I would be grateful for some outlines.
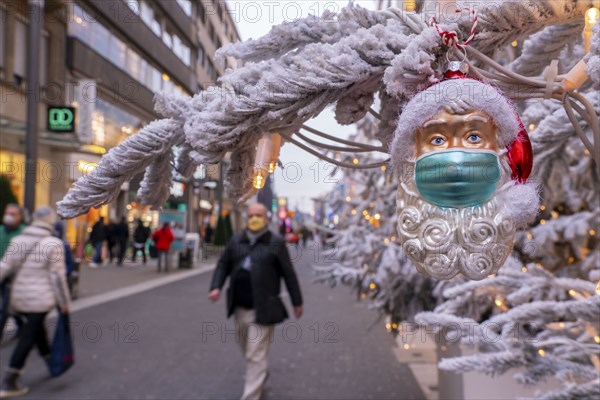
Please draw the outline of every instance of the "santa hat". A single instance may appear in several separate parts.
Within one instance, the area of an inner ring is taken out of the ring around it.
[[[414,162],[416,158],[416,132],[428,120],[445,107],[479,111],[490,116],[497,128],[496,132],[499,148],[506,148],[507,161],[511,169],[512,187],[507,189],[506,202],[511,203],[518,202],[518,207],[512,211],[508,209],[516,204],[506,204],[507,211],[514,215],[518,225],[523,226],[530,222],[537,213],[539,203],[537,190],[534,184],[527,184],[527,179],[532,169],[532,150],[528,135],[511,101],[497,88],[487,83],[458,74],[453,74],[452,78],[437,83],[418,93],[405,105],[399,118],[390,150],[393,167],[398,176],[402,176],[402,170],[408,162]]]

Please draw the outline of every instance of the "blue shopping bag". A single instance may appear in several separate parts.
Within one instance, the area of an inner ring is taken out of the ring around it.
[[[68,370],[74,363],[74,352],[72,339],[70,329],[70,322],[68,313],[63,314],[59,312],[56,329],[49,360],[48,363],[50,374],[54,377],[58,377]]]

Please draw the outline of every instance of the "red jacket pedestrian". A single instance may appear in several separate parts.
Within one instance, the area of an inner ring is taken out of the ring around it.
[[[164,223],[162,227],[158,229],[153,233],[152,238],[154,240],[156,249],[159,251],[168,251],[172,242],[173,242],[174,238],[172,231],[169,226],[168,223]]]

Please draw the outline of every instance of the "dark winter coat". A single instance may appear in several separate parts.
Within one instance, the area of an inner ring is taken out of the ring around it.
[[[117,242],[122,242],[127,241],[127,240],[129,236],[129,229],[128,225],[125,221],[121,221],[114,226],[114,235]]]
[[[93,225],[92,230],[90,234],[89,241],[93,244],[105,241],[107,239],[108,231],[106,226],[103,222],[99,221]]]
[[[140,224],[136,228],[134,232],[134,241],[137,243],[146,243],[146,242],[150,236],[150,228],[144,226]]]
[[[233,314],[235,301],[231,284],[242,267],[243,261],[249,254],[252,260],[251,280],[252,284],[253,304],[256,315],[256,323],[263,325],[270,325],[282,322],[289,316],[280,297],[280,285],[282,277],[286,285],[293,306],[300,306],[303,302],[299,284],[285,242],[280,236],[267,232],[258,239],[254,246],[250,246],[250,241],[245,231],[232,237],[219,260],[213,275],[210,289],[222,289],[227,278],[230,277],[230,285],[227,291],[227,313],[228,317]]]

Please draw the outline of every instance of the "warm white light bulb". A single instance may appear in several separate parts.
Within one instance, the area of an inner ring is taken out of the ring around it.
[[[585,20],[586,26],[588,26],[593,27],[598,21],[598,19],[600,15],[600,11],[599,9],[595,7],[591,7],[586,11],[585,16]]]
[[[600,15],[600,11],[595,7],[591,7],[586,11],[585,16],[585,27],[582,36],[583,36],[585,51],[587,55],[590,51],[590,43],[592,35],[592,28],[597,24],[599,15]]]

